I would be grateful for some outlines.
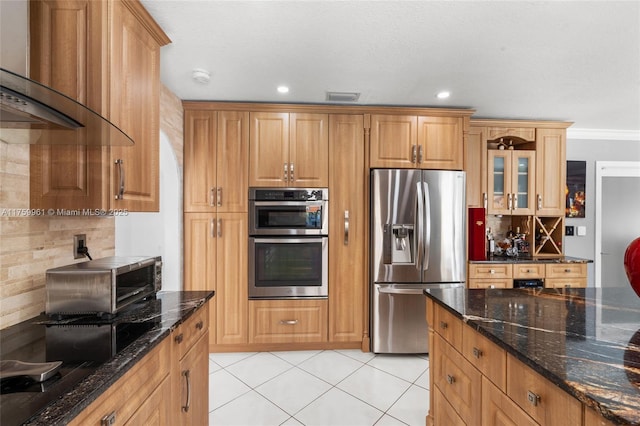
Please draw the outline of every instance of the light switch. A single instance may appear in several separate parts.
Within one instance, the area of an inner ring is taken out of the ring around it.
[[[577,235],[580,236],[586,236],[586,226],[577,226]]]

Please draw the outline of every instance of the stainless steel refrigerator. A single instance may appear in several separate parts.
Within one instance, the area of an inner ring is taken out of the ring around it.
[[[372,351],[376,353],[425,353],[429,352],[427,334],[425,288],[464,286],[466,275],[465,243],[466,239],[465,174],[459,171],[396,169],[378,169],[371,171],[371,321]]]

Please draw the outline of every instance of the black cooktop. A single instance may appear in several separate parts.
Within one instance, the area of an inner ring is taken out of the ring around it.
[[[21,425],[36,413],[43,409],[56,398],[61,398],[101,365],[109,360],[145,333],[158,325],[153,322],[144,322],[140,323],[128,322],[126,318],[116,318],[110,321],[104,321],[89,317],[66,319],[57,322],[43,315],[12,329],[15,339],[4,339],[0,352],[0,359],[5,360],[13,359],[32,363],[56,361],[62,361],[62,366],[56,374],[40,383],[24,376],[8,378],[0,380],[0,424],[4,426]]]

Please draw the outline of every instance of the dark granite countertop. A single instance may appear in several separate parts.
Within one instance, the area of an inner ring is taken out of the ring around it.
[[[616,424],[640,424],[640,299],[628,285],[624,287],[608,288],[537,289],[425,289],[425,294],[552,382]]]
[[[566,256],[542,257],[520,256],[511,257],[509,256],[491,256],[484,260],[469,260],[469,263],[541,263],[592,263],[592,260],[588,259]]]
[[[211,291],[187,291],[183,292],[159,292],[155,298],[136,304],[109,322],[89,317],[83,317],[58,321],[54,321],[43,315],[23,322],[0,331],[0,360],[17,359],[27,362],[42,362],[60,359],[66,361],[55,380],[49,380],[43,384],[28,383],[20,392],[8,391],[4,379],[0,399],[1,425],[23,424],[37,426],[66,424],[97,398],[190,316],[215,294]]]

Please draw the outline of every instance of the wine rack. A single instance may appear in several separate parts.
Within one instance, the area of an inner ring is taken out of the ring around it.
[[[564,227],[563,225],[564,217],[544,217],[534,216],[533,249],[533,256],[557,256],[563,254],[562,245],[563,231]]]

